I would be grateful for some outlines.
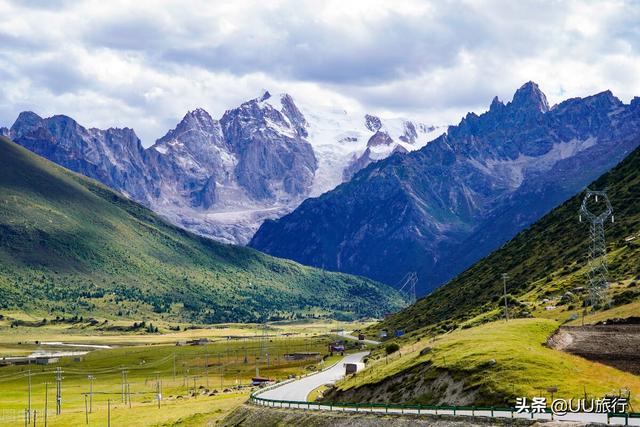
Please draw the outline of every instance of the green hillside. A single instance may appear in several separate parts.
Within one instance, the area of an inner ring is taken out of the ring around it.
[[[555,320],[533,318],[493,322],[467,329],[461,329],[431,338],[418,332],[411,338],[406,336],[395,340],[401,349],[387,356],[381,348],[369,356],[367,369],[338,383],[325,400],[360,402],[387,402],[400,403],[476,405],[485,406],[493,405],[511,407],[518,396],[548,396],[547,387],[557,387],[556,397],[576,398],[585,394],[600,397],[622,387],[630,389],[633,408],[640,404],[637,392],[640,388],[640,377],[584,358],[549,348],[544,343],[560,324]]]
[[[567,201],[511,240],[502,247],[464,272],[448,283],[408,308],[391,316],[370,330],[371,335],[381,329],[410,331],[429,326],[435,334],[459,327],[469,327],[502,317],[503,295],[502,273],[508,273],[508,298],[512,317],[526,317],[530,315],[565,320],[579,312],[586,293],[586,269],[590,238],[588,223],[578,221],[583,194],[579,194]],[[627,307],[619,313],[630,313],[636,306],[636,314],[640,312],[640,287],[637,283],[640,277],[640,149],[637,149],[616,167],[590,185],[592,189],[608,188],[608,194],[614,209],[615,223],[607,223],[605,229],[608,246],[609,279],[612,283],[610,292],[613,307]],[[567,291],[571,293],[562,298]]]
[[[329,315],[344,318],[378,316],[403,306],[404,300],[389,287],[361,278],[343,274],[330,273],[271,257],[250,249],[221,244],[202,238],[170,225],[147,209],[93,181],[59,167],[0,137],[0,309],[49,314],[103,315],[107,317],[156,318],[202,322],[243,321]]]

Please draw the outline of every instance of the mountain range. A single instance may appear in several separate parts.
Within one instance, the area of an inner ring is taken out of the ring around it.
[[[312,317],[353,318],[379,316],[402,307],[405,301],[390,287],[363,278],[306,267],[291,261],[277,259],[249,248],[219,243],[171,225],[150,210],[93,180],[72,172],[34,154],[4,137],[0,137],[0,309],[28,311],[36,317],[68,313],[81,315],[196,322],[245,322]],[[110,133],[90,131],[96,140],[110,138]]]
[[[418,272],[418,294],[427,293],[449,280],[491,252],[625,158],[640,142],[640,97],[625,105],[609,91],[583,98],[574,98],[550,107],[545,96],[535,83],[529,81],[516,91],[511,102],[504,103],[496,97],[486,112],[480,115],[470,113],[456,126],[450,126],[447,132],[420,149],[406,154],[396,154],[368,166],[356,173],[351,180],[316,198],[307,199],[291,213],[277,220],[267,220],[253,237],[250,246],[273,255],[332,270],[359,274],[390,284],[398,283],[407,272]]]
[[[500,248],[415,304],[389,317],[375,327],[376,331],[382,329],[411,331],[428,326],[441,332],[465,325],[465,327],[502,318],[504,303],[502,273],[508,274],[507,288],[511,317],[520,317],[540,312],[567,318],[581,307],[581,300],[588,298],[588,257],[591,243],[590,224],[585,218],[580,220],[579,214],[584,195],[580,192],[522,231]],[[640,148],[637,148],[618,165],[587,186],[592,189],[605,189],[613,209],[615,221],[608,220],[604,225],[607,249],[610,303],[605,308],[618,307],[635,301],[640,304],[640,291],[636,288],[640,276]],[[589,205],[594,212],[602,212],[604,203],[601,199],[599,204]],[[629,315],[638,315],[637,306],[629,311]]]
[[[306,198],[319,195],[333,188],[370,163],[386,157],[395,152],[407,152],[421,147],[443,129],[402,119],[385,120],[371,115],[352,115],[343,110],[306,106],[304,114],[289,94],[274,96],[266,92],[261,96],[228,111],[217,121],[201,108],[187,113],[177,126],[146,150],[132,129],[110,128],[106,130],[84,127],[71,118],[63,115],[43,118],[32,112],[22,112],[10,129],[2,128],[0,133],[37,154],[69,169],[95,179],[152,209],[175,224],[202,235],[227,243],[246,244],[264,219],[279,217],[295,208]]]

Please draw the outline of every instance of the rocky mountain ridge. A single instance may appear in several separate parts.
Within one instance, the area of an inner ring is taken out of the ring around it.
[[[430,292],[488,254],[612,167],[638,146],[640,131],[640,98],[625,104],[608,91],[584,98],[570,99],[550,108],[544,95],[535,83],[529,82],[521,87],[508,104],[494,98],[488,111],[480,115],[470,113],[458,124],[420,150],[403,155],[395,155],[360,170],[350,181],[319,197],[306,200],[293,212],[278,220],[265,222],[251,241],[251,246],[274,255],[333,270],[360,274],[394,285],[408,272],[418,272],[420,294]]]
[[[202,235],[229,243],[246,244],[264,219],[278,217],[292,210],[306,198],[329,190],[350,177],[353,172],[373,161],[390,155],[400,144],[414,150],[427,142],[427,134],[436,128],[401,120],[402,126],[409,130],[389,138],[386,121],[374,116],[361,117],[357,125],[342,112],[339,118],[319,112],[311,124],[289,94],[274,96],[266,92],[261,96],[226,112],[218,121],[202,108],[188,112],[180,122],[146,150],[132,129],[87,129],[69,117],[59,115],[44,119],[32,112],[22,112],[10,129],[2,128],[0,134],[11,138],[24,147],[67,168],[99,181],[154,210],[174,223]],[[372,155],[366,142],[382,132],[388,136]]]

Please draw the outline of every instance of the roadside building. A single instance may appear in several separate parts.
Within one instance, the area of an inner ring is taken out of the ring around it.
[[[345,374],[348,375],[353,374],[365,368],[365,364],[363,363],[346,363],[344,364],[345,370]]]
[[[340,341],[335,341],[337,342],[330,343],[328,349],[330,353],[336,352],[341,353],[345,351],[345,347],[344,343]]]
[[[273,380],[265,377],[253,377],[252,380],[252,385],[257,386],[269,384],[274,382]]]
[[[48,357],[44,356],[46,357],[36,357],[34,362],[38,365],[45,365],[54,364],[59,362],[59,358],[55,357]]]

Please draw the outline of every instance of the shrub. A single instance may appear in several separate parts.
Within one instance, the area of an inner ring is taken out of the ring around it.
[[[386,346],[385,348],[386,354],[391,354],[399,350],[400,348],[398,344],[396,343],[391,343],[387,345]]]

